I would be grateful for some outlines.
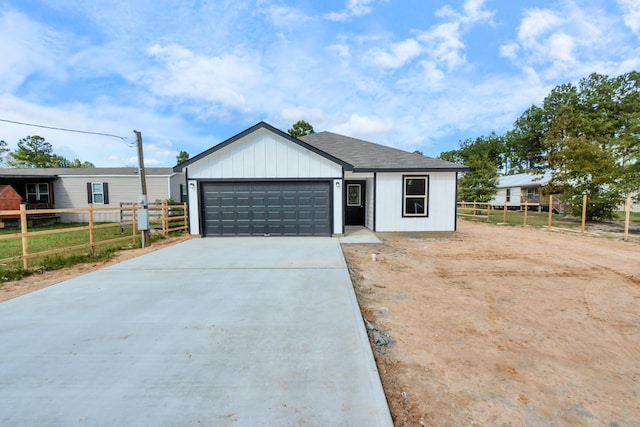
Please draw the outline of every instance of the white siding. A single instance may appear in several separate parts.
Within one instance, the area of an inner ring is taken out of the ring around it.
[[[371,230],[374,230],[374,221],[375,211],[374,213],[375,205],[375,187],[374,178],[372,177],[366,179],[366,198],[365,227]]]
[[[344,181],[340,179],[332,181],[333,195],[333,234],[344,234],[343,225],[343,195]]]
[[[94,207],[119,207],[121,202],[136,202],[141,191],[139,177],[135,175],[109,176],[78,176],[68,175],[59,177],[54,183],[55,208],[84,208],[88,207],[87,182],[108,182],[109,205],[95,204]],[[147,190],[149,203],[166,200],[171,197],[179,197],[179,188],[180,180],[185,178],[181,173],[173,186],[169,176],[146,176]],[[120,211],[106,212],[96,212],[94,216],[95,221],[115,222],[120,221]],[[61,222],[88,222],[88,215],[84,213],[62,213]],[[178,189],[175,195],[170,192],[176,185]]]
[[[189,212],[189,230],[190,234],[196,235],[200,235],[200,220],[199,216],[200,210],[200,205],[198,195],[198,185],[197,181],[189,180],[188,184],[188,196],[189,204],[188,208]]]
[[[441,231],[455,231],[456,191],[456,172],[438,172],[436,173],[419,173],[413,174],[391,173],[378,173],[376,188],[376,231],[382,232]],[[428,213],[428,217],[403,217],[403,175],[429,176]]]
[[[509,188],[510,192],[510,201],[506,202],[508,207],[520,207],[521,194],[522,194],[520,187],[513,187]],[[491,200],[492,205],[498,207],[504,206],[505,200],[506,200],[507,188],[498,188],[495,196]]]
[[[341,166],[319,155],[292,142],[280,137],[265,129],[261,129],[237,141],[190,165],[188,174],[190,179],[231,179],[254,178],[258,179],[301,178],[337,178],[342,176]]]

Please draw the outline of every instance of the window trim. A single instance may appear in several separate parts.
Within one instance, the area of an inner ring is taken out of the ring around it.
[[[109,205],[109,199],[108,182],[87,182],[87,198],[89,203],[100,205]],[[96,202],[95,197],[96,193],[102,195],[102,202]],[[100,184],[101,188],[101,192],[94,191],[94,184]]]
[[[430,175],[402,175],[402,218],[425,218],[429,217],[429,195]],[[425,183],[425,195],[406,195],[407,187],[407,179],[424,179]],[[406,213],[406,203],[408,198],[422,198],[424,201],[424,213],[414,214],[416,213]]]
[[[49,191],[50,189],[49,183],[45,182],[30,182],[25,184],[25,192],[26,200],[30,200],[29,199],[30,194],[35,196],[35,203],[49,203],[50,193]],[[45,185],[47,190],[45,193],[40,192],[40,185]],[[29,191],[29,185],[35,186],[35,193]],[[45,201],[42,200],[42,196],[46,196],[47,200]]]

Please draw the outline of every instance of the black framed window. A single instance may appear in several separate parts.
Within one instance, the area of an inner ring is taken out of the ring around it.
[[[87,197],[88,203],[99,204],[109,204],[109,198],[108,183],[104,182],[87,182]]]
[[[429,176],[403,176],[403,217],[428,217],[428,198]]]

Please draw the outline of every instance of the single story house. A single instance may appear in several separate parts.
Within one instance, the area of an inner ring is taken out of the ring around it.
[[[90,202],[96,207],[119,207],[121,203],[135,203],[141,193],[140,178],[137,168],[129,167],[120,168],[0,168],[0,185],[10,185],[21,197],[27,209],[49,209],[86,208]],[[174,171],[170,168],[145,168],[146,183],[149,203],[166,200],[170,198],[181,202],[185,183],[184,174]],[[120,221],[120,213],[116,211],[95,212],[95,221],[115,222]],[[58,213],[61,222],[87,222],[87,213]]]
[[[492,206],[497,209],[502,209],[506,203],[507,209],[524,209],[525,206],[535,209],[548,211],[549,207],[549,194],[544,193],[542,190],[550,182],[552,177],[548,171],[543,174],[519,173],[521,174],[508,175],[500,177],[496,186],[496,193],[491,201]],[[556,203],[554,201],[554,209],[557,209]]]
[[[261,121],[252,127],[224,141],[176,166],[173,171],[185,173],[189,201],[190,233],[205,236],[268,235],[343,235],[347,226],[362,226],[378,232],[448,232],[456,230],[456,193],[458,173],[469,170],[464,166],[329,132],[321,132],[296,138]]]

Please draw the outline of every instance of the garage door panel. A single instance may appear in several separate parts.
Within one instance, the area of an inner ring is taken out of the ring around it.
[[[330,201],[330,183],[326,182],[239,182],[202,183],[203,199],[203,214],[205,235],[219,236],[242,235],[329,235],[331,228]]]

